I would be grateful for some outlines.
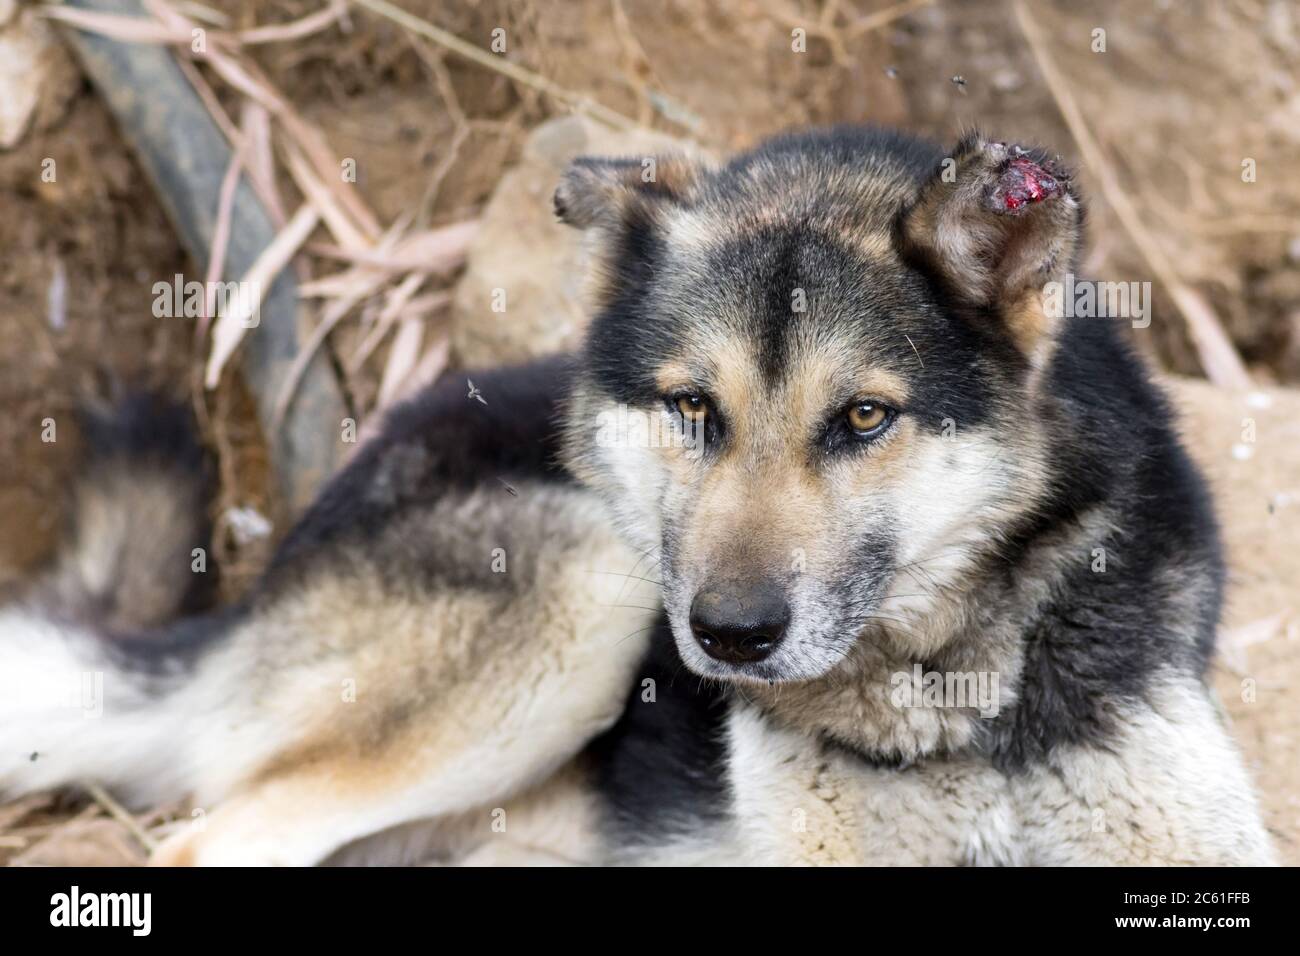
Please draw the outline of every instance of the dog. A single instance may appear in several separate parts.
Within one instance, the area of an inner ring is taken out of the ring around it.
[[[0,614],[0,669],[24,693],[0,703],[0,791],[10,795],[94,778],[135,804],[189,795],[203,812],[155,851],[155,864],[426,862],[453,864],[1261,864],[1275,861],[1250,782],[1206,684],[1225,576],[1211,499],[1177,438],[1170,409],[1113,320],[1053,315],[1042,290],[1075,274],[1082,242],[1084,206],[1070,172],[1044,152],[967,134],[951,151],[894,131],[854,127],[786,134],[722,165],[679,157],[575,160],[554,193],[559,220],[582,231],[591,259],[591,324],[581,354],[527,365],[444,382],[394,412],[286,537],[257,587],[236,606],[174,623],[129,627],[129,581],[173,581],[163,595],[187,592],[201,529],[180,519],[196,499],[193,454],[151,443],[146,405],[100,423],[61,563]],[[88,673],[102,678],[102,713],[90,719],[68,703],[67,684]],[[109,629],[84,610],[106,605],[120,621]],[[143,527],[155,538],[147,550],[131,544]]]

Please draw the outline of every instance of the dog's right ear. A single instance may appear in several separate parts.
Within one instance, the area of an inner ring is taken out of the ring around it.
[[[611,158],[579,157],[569,165],[554,194],[554,209],[561,222],[583,230],[595,226],[616,227],[627,220],[629,211],[652,213],[656,204],[688,201],[690,192],[698,181],[700,166],[695,162],[679,155],[637,158]]]
[[[964,138],[920,190],[915,202],[901,219],[903,248],[929,268],[957,299],[975,307],[1000,314],[1017,344],[1029,355],[1042,355],[1041,345],[1048,340],[1058,323],[1042,309],[1041,293],[1047,282],[1062,280],[1072,269],[1082,240],[1082,208],[1070,174],[1042,152],[970,135]]]

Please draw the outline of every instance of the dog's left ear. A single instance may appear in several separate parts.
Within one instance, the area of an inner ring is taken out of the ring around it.
[[[690,201],[703,169],[699,162],[681,155],[618,159],[582,157],[571,162],[554,193],[554,209],[561,222],[584,231],[584,245],[589,256],[583,295],[589,309],[599,310],[617,300],[620,295],[644,281],[653,270],[656,238],[664,234],[671,211]]]
[[[1043,311],[1042,294],[1046,283],[1062,280],[1073,268],[1082,237],[1082,208],[1067,172],[1041,152],[1001,142],[989,142],[976,134],[965,137],[922,187],[914,204],[902,214],[901,228],[903,249],[933,271],[957,299],[968,305],[1000,313],[1017,345],[1029,356],[1040,354],[1039,345],[1053,328],[1054,320]]]
[[[582,229],[597,226],[617,228],[632,210],[653,213],[656,204],[685,200],[697,180],[700,166],[686,157],[669,155],[637,158],[612,158],[580,157],[572,161],[554,193],[554,209],[561,222]]]

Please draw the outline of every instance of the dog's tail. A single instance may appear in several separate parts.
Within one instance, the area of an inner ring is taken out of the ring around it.
[[[186,684],[205,648],[222,628],[219,617],[199,617],[168,625],[172,617],[197,610],[213,592],[213,568],[208,564],[207,467],[187,414],[155,397],[134,395],[110,413],[84,416],[85,458],[69,490],[68,523],[63,544],[51,565],[19,600],[0,608],[0,794],[8,796],[92,779],[130,798],[167,799],[189,789],[188,772],[178,757],[187,726]]]

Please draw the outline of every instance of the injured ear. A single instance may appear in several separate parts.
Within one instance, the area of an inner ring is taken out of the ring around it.
[[[1068,174],[1042,152],[970,135],[944,160],[901,219],[903,247],[934,272],[956,298],[970,305],[999,311],[1021,350],[1032,356],[1055,322],[1042,309],[1042,293],[1047,282],[1060,281],[1072,270],[1081,241],[1082,209]]]

